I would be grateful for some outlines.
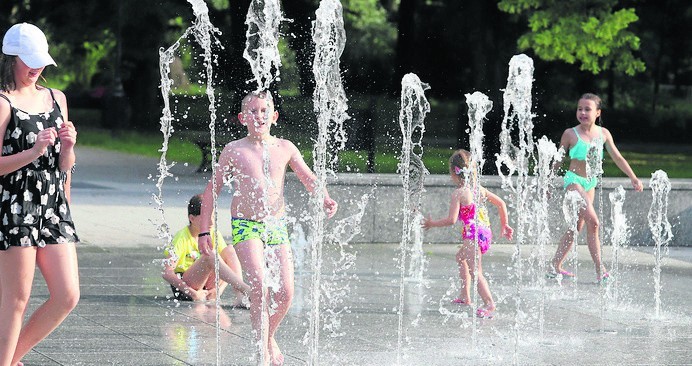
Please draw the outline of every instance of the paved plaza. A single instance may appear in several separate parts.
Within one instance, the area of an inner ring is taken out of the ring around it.
[[[616,278],[606,288],[594,284],[593,265],[583,242],[578,249],[577,281],[545,281],[535,258],[541,256],[541,248],[530,246],[522,247],[522,272],[516,269],[512,257],[516,246],[509,244],[496,244],[482,260],[499,310],[494,319],[473,318],[473,308],[450,303],[458,292],[454,244],[426,244],[423,248],[428,261],[422,281],[403,278],[397,261],[400,255],[397,244],[360,244],[344,247],[324,246],[322,282],[333,289],[334,298],[324,298],[320,312],[323,326],[316,354],[321,365],[619,365],[679,365],[692,363],[692,290],[692,248],[671,247],[662,259],[660,307],[656,308],[653,247],[630,246],[619,251]],[[194,172],[195,166],[173,166],[174,177],[168,178],[162,187],[163,209],[158,210],[152,195],[159,193],[156,186],[157,160],[79,147],[78,166],[73,183],[73,216],[83,243],[78,246],[82,299],[66,321],[23,360],[28,365],[254,365],[249,311],[230,307],[230,292],[226,293],[220,304],[180,303],[170,300],[170,288],[161,277],[162,247],[166,242],[158,237],[160,230],[174,231],[186,224],[185,205],[190,196],[203,190],[207,176]],[[309,327],[311,266],[297,254],[296,299],[276,337],[289,365],[306,365],[315,354],[305,342]],[[46,298],[47,290],[38,272],[31,301],[32,309]],[[345,271],[335,271],[333,261],[345,253],[353,257],[352,266]],[[226,217],[229,197],[219,200],[220,217]],[[611,266],[612,248],[606,245],[603,256]],[[403,316],[398,314],[403,287]],[[550,255],[556,248],[552,244],[545,249]]]

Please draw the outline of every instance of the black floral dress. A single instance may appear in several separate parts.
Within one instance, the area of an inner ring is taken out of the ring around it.
[[[12,246],[34,246],[43,247],[47,244],[69,243],[78,241],[64,189],[66,173],[59,170],[60,143],[58,139],[54,146],[48,146],[45,153],[32,162],[16,171],[0,177],[0,250],[5,250]],[[52,127],[57,129],[63,125],[63,118],[58,104],[49,88],[53,102],[53,107],[49,112],[37,114],[29,114],[15,107],[10,103],[11,113],[3,141],[2,156],[12,155],[33,147],[39,131]],[[0,94],[3,99],[10,100],[5,96]]]

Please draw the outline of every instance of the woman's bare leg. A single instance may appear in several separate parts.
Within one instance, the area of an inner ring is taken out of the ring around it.
[[[0,253],[0,330],[0,366],[16,365],[20,358],[15,359],[16,351],[25,311],[29,300],[36,268],[36,247],[25,248],[21,247],[12,247]]]
[[[75,243],[66,244],[50,244],[37,250],[36,257],[36,262],[46,282],[49,292],[49,297],[31,316],[21,331],[15,352],[13,363],[17,362],[42,340],[58,327],[76,306],[79,300],[80,294],[77,257]]]

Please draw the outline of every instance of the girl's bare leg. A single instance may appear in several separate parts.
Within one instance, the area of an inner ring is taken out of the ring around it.
[[[578,232],[582,230],[585,222],[584,215],[585,210],[580,210],[577,225],[577,232],[574,232],[572,229],[568,229],[562,236],[552,262],[552,266],[556,273],[559,273],[565,269],[562,266],[576,240]],[[587,203],[588,207],[589,197],[588,192],[585,192],[581,186],[576,184],[572,184],[567,187],[567,191],[577,191]],[[591,190],[593,196],[593,189],[592,191]]]
[[[595,193],[595,189],[586,193],[587,202],[587,206],[583,213],[583,217],[587,227],[587,240],[588,248],[596,270],[597,280],[601,279],[606,270],[602,262],[601,253],[601,246],[599,234],[600,224],[597,214],[593,206],[593,202]]]
[[[463,248],[459,248],[459,249],[456,255],[456,260],[458,265],[459,271],[459,275],[461,287],[459,298],[466,304],[471,304],[471,297],[470,293],[471,285],[471,278],[470,273],[469,266],[466,260],[463,252]]]
[[[495,304],[486,279],[483,274],[482,265],[482,256],[480,253],[480,249],[475,248],[477,252],[478,256],[477,271],[472,271],[476,266],[476,258],[475,253],[468,261],[472,280],[475,272],[478,278],[477,285],[477,289],[478,293],[484,304],[483,308],[487,310],[491,311],[495,310]],[[470,243],[475,247],[476,247],[475,243]]]
[[[481,257],[480,251],[475,242],[471,240],[464,240],[460,251],[462,256],[468,265],[469,272],[471,281],[474,281],[476,273],[478,277],[477,285],[477,289],[480,297],[484,304],[483,308],[491,311],[495,309],[494,301],[490,292],[488,284],[482,272]],[[478,254],[478,261],[476,264],[476,254]]]
[[[563,269],[562,265],[568,254],[574,244],[576,238],[576,234],[573,230],[568,229],[563,235],[560,240],[557,250],[554,257],[552,261],[552,267],[556,273],[560,273]]]

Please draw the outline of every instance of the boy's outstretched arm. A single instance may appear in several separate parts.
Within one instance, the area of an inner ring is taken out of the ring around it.
[[[513,228],[510,227],[508,221],[508,213],[506,205],[504,201],[498,196],[488,190],[484,188],[486,198],[490,202],[497,207],[500,218],[501,225],[502,235],[508,239],[511,240],[513,236]]]
[[[291,157],[289,161],[289,165],[298,178],[308,191],[310,194],[314,194],[317,187],[317,177],[307,165],[299,151],[291,142]],[[324,191],[324,201],[323,206],[328,218],[332,218],[337,211],[338,207],[338,203],[331,198],[325,186]]]

